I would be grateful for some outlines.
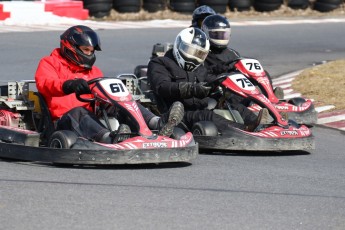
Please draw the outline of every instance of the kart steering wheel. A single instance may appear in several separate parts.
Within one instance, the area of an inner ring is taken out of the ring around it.
[[[82,99],[81,94],[76,94],[76,97],[79,101],[84,102],[93,102],[97,99],[95,98],[83,98]],[[105,78],[103,77],[99,77],[92,79],[88,81],[87,82],[88,85],[90,85],[99,81]]]

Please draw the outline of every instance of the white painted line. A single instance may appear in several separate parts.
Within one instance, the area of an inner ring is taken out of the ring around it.
[[[328,105],[324,106],[316,107],[315,109],[318,113],[329,110],[335,108],[335,106],[333,105]]]
[[[284,94],[285,95],[293,92],[293,89],[286,89],[288,90],[283,90]]]
[[[317,123],[319,124],[323,124],[333,122],[345,120],[345,115],[339,115],[335,116],[323,118],[318,119]]]
[[[294,79],[295,78],[287,78],[289,79],[284,79],[277,81],[275,81],[275,84],[279,84],[292,82]]]
[[[291,84],[283,84],[278,86],[284,89],[287,88],[289,88],[293,85]],[[276,85],[274,82],[273,85],[274,86],[276,87],[277,86],[279,85]]]
[[[288,95],[284,96],[284,99],[290,99],[296,97],[301,97],[301,94],[299,93],[295,93]]]
[[[345,127],[343,128],[338,128],[341,130],[345,131]]]
[[[302,72],[303,72],[303,70],[299,70],[297,71],[296,71],[283,75],[278,78],[271,80],[274,82],[278,80],[291,78],[295,78],[296,76]]]

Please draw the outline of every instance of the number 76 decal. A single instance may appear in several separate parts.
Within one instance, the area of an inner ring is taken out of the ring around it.
[[[263,69],[261,65],[257,60],[253,59],[244,59],[246,60],[242,60],[243,66],[248,70],[246,71],[255,72],[261,72]]]

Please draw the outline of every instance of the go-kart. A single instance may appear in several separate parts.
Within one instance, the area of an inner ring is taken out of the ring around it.
[[[295,121],[300,124],[305,124],[311,126],[317,123],[317,112],[312,101],[308,99],[301,97],[296,97],[288,99],[281,98],[277,98],[272,87],[272,81],[267,71],[265,71],[261,64],[257,59],[240,57],[240,58],[234,60],[228,65],[234,65],[234,67],[247,77],[254,85],[258,87],[261,92],[269,99],[276,109],[280,112],[285,112],[288,116],[288,118]],[[172,48],[172,43],[166,43],[162,44],[157,42],[153,47],[151,58],[159,56],[164,56],[165,52]],[[138,66],[134,72],[137,76],[141,75],[145,75],[146,66]],[[254,112],[258,112],[261,108],[258,104],[254,103],[249,103],[248,108]]]
[[[251,58],[238,58],[240,59],[234,60],[235,64],[234,63],[235,68],[245,75],[253,84],[259,88],[261,92],[265,95],[279,112],[283,112],[287,113],[289,119],[293,120],[300,124],[312,125],[317,123],[317,113],[311,100],[301,97],[297,97],[286,100],[282,98],[277,98],[272,87],[272,84],[269,77],[258,60]],[[253,111],[259,111],[262,107],[255,105],[257,104],[253,104],[247,107]]]
[[[217,104],[209,107],[216,113],[232,121],[243,124],[243,120],[238,111],[232,109],[226,99],[227,94],[226,91],[230,88],[239,95],[249,98],[259,105],[268,109],[273,119],[272,123],[259,126],[253,131],[247,131],[234,127],[230,127],[225,133],[220,133],[212,122],[208,121],[199,122],[195,123],[191,129],[187,127],[181,127],[192,132],[195,139],[198,143],[200,149],[215,150],[234,150],[257,151],[279,151],[310,150],[315,148],[314,136],[312,135],[311,131],[307,126],[298,124],[292,120],[287,121],[283,119],[281,115],[264,95],[240,72],[235,72],[228,75],[223,75],[216,79],[211,83],[216,89],[219,85],[224,89],[220,90],[222,97],[218,101],[214,100]],[[140,77],[130,77],[126,79],[127,85],[131,87],[133,94],[138,96],[143,104],[154,112],[159,113],[164,106],[162,101],[150,88],[149,82],[145,75]],[[219,106],[221,102],[225,103],[227,108],[225,110],[223,105]]]
[[[89,81],[92,94],[87,97],[83,95],[77,95],[78,99],[92,104],[96,112],[102,114],[101,119],[107,127],[115,133],[113,144],[101,143],[78,136],[74,132],[67,130],[56,130],[48,109],[42,96],[30,88],[35,84],[35,80],[11,82],[0,87],[0,158],[58,164],[85,165],[107,165],[130,164],[177,162],[188,162],[196,158],[198,154],[198,146],[190,132],[184,132],[176,139],[158,135],[158,131],[150,130],[146,124],[136,102],[123,83],[118,77],[111,78],[97,78]],[[119,124],[118,116],[125,116],[127,121],[132,122],[132,128],[131,133],[120,133],[115,131],[123,124]],[[107,108],[113,108],[112,117],[108,116]]]

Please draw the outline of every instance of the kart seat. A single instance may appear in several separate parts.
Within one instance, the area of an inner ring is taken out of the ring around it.
[[[40,93],[36,92],[33,93],[33,98],[32,98],[35,103],[35,109],[38,115],[38,119],[35,119],[35,125],[38,132],[40,133],[42,145],[46,145],[48,142],[50,136],[55,130],[55,126],[52,119],[50,112],[46,103],[43,97]],[[37,98],[35,100],[34,96],[35,97]]]

